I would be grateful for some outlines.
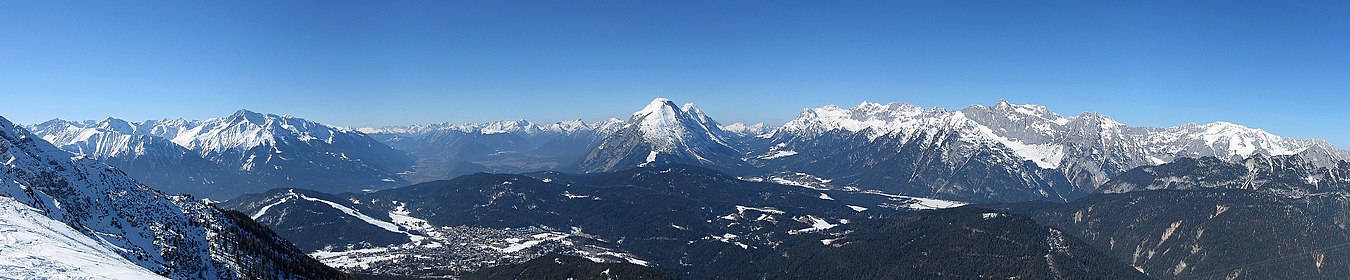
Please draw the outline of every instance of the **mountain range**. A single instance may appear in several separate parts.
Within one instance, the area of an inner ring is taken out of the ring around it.
[[[341,279],[349,276],[316,261],[265,227],[244,216],[186,196],[170,196],[137,182],[118,169],[88,158],[68,153],[4,119],[0,120],[0,198],[0,278],[88,278],[257,279],[263,277],[279,279]]]
[[[28,127],[34,134],[72,153],[106,162],[130,174],[140,181],[169,193],[183,193],[219,200],[226,200],[242,194],[283,187],[300,187],[336,192],[386,188],[407,184],[398,173],[410,170],[414,160],[406,153],[396,150],[358,131],[328,126],[298,118],[241,110],[227,117],[195,121],[177,119],[144,121],[136,123],[110,118],[100,121],[77,122],[54,120]]]
[[[722,125],[692,104],[677,107],[672,100],[658,98],[622,122],[617,119],[588,124],[578,121],[541,126],[525,121],[482,124],[418,126],[361,129],[419,158],[418,173],[413,182],[442,179],[478,172],[520,173],[533,171],[602,172],[642,166],[680,163],[710,166],[735,175],[770,180],[788,180],[805,175],[834,187],[853,187],[909,195],[977,202],[1009,202],[1035,200],[1066,201],[1097,192],[1106,181],[1132,168],[1166,163],[1183,158],[1215,157],[1233,163],[1256,155],[1277,156],[1297,155],[1319,166],[1331,166],[1350,157],[1350,153],[1319,140],[1292,139],[1231,123],[1188,124],[1171,127],[1131,127],[1094,112],[1066,118],[1038,105],[1020,105],[1002,101],[992,106],[974,105],[960,110],[926,109],[906,104],[863,103],[850,109],[831,106],[808,109],[778,128],[740,124]]]
[[[863,103],[853,108],[830,106],[807,109],[780,127],[720,123],[691,103],[680,106],[668,99],[658,98],[624,120],[616,118],[588,123],[579,120],[541,124],[521,120],[485,123],[416,125],[396,127],[349,129],[329,126],[293,117],[240,111],[228,117],[198,121],[156,120],[133,123],[111,118],[100,121],[51,121],[27,127],[34,133],[68,151],[107,162],[146,183],[171,193],[184,193],[221,200],[275,188],[300,188],[332,193],[382,189],[414,183],[447,179],[479,172],[518,173],[539,171],[602,172],[678,163],[709,166],[736,176],[783,182],[809,178],[825,188],[864,188],[899,194],[974,202],[1067,201],[1097,192],[1111,178],[1136,167],[1168,163],[1183,158],[1213,157],[1228,162],[1239,162],[1254,156],[1297,156],[1317,166],[1332,167],[1350,155],[1324,141],[1287,138],[1232,123],[1189,124],[1160,128],[1127,126],[1095,112],[1065,118],[1042,106],[999,102],[993,106],[975,105],[960,110],[926,109],[906,104]]]
[[[0,208],[10,247],[0,255],[0,276],[40,276],[48,269],[67,269],[73,274],[186,279],[279,275],[294,278],[337,278],[350,276],[505,278],[522,275],[604,278],[788,279],[961,278],[1113,279],[1180,278],[1268,279],[1292,275],[1306,279],[1345,279],[1350,208],[1350,154],[1323,141],[1293,139],[1226,122],[1165,127],[1131,127],[1094,112],[1065,117],[1040,106],[1001,102],[952,110],[893,103],[809,108],[782,126],[722,124],[694,105],[657,98],[625,119],[539,123],[520,121],[349,129],[283,116],[241,110],[228,117],[203,120],[99,121],[51,121],[22,128],[0,120],[0,160],[6,161]],[[43,244],[61,248],[72,258],[27,248]]]

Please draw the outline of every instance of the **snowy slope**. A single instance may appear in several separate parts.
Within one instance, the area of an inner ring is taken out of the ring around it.
[[[41,213],[53,221],[66,224],[108,252],[115,252],[117,256],[105,256],[98,259],[121,258],[154,273],[176,279],[224,279],[251,278],[260,275],[273,275],[283,278],[322,278],[343,276],[306,257],[295,248],[245,217],[232,216],[213,207],[183,196],[167,196],[135,181],[117,169],[97,161],[65,152],[0,117],[0,173],[4,182],[0,189],[0,196],[32,208],[16,212]],[[17,215],[6,224],[18,225],[32,219]],[[292,271],[284,267],[309,269]],[[69,243],[59,239],[50,242]]]
[[[710,119],[691,103],[679,109],[670,99],[659,98],[654,100],[640,111],[634,113],[628,125],[637,127],[642,137],[651,147],[656,152],[672,152],[680,146],[687,146],[688,142],[706,139],[725,145],[725,140],[721,138],[719,129],[712,125]]]
[[[38,279],[46,277],[65,277],[85,279],[163,279],[163,277],[137,265],[125,259],[93,239],[63,223],[53,220],[40,211],[9,197],[0,196],[0,278],[13,279]],[[5,184],[16,184],[13,179],[4,179]],[[21,188],[16,185],[6,185],[2,188]]]

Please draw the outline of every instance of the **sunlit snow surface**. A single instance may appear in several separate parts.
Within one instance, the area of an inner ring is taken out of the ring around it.
[[[775,151],[769,154],[764,155],[759,157],[759,159],[768,160],[782,158],[792,156],[798,154],[798,152],[790,150],[785,151]]]
[[[865,193],[884,196],[892,198],[901,199],[905,200],[904,204],[897,206],[899,207],[922,210],[952,208],[962,206],[968,204],[963,202],[937,199],[918,197],[890,194],[878,191],[869,190],[861,192]]]
[[[94,240],[63,223],[50,219],[38,210],[23,204],[9,197],[0,196],[0,279],[166,279],[127,260]],[[3,187],[7,188],[19,186],[8,185]]]
[[[278,201],[263,207],[256,213],[250,217],[256,219],[266,214],[269,209],[275,206],[289,201],[293,199],[299,199],[321,203],[325,204],[350,216],[357,218],[362,221],[388,231],[398,233],[407,233],[400,229],[393,223],[377,219],[366,215],[356,210],[341,204],[316,198],[309,197],[295,192],[291,190],[282,198]]]
[[[737,179],[752,182],[769,182],[783,185],[800,187],[814,190],[829,191],[841,191],[855,193],[862,193],[887,197],[895,203],[876,206],[895,209],[904,208],[918,210],[940,209],[958,207],[968,204],[964,202],[893,194],[887,193],[877,190],[862,189],[857,187],[843,187],[830,184],[831,180],[819,178],[808,173],[792,173],[777,174],[764,177],[741,177]],[[867,210],[867,206],[847,205],[851,209],[860,212]],[[817,198],[825,200],[835,200],[823,191]]]
[[[833,224],[822,218],[810,215],[799,217],[793,219],[807,224],[811,227],[789,231],[789,234],[796,234],[830,229],[839,225],[837,224]],[[842,220],[840,223],[841,224],[845,223]]]

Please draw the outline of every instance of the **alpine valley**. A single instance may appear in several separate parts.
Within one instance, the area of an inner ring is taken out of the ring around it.
[[[1159,127],[1131,127],[1094,112],[1064,117],[1043,106],[1000,102],[952,110],[895,103],[809,108],[780,126],[719,122],[696,106],[659,97],[628,116],[597,121],[453,123],[372,128],[335,127],[290,116],[239,111],[227,117],[206,119],[52,121],[20,127],[0,118],[0,250],[0,278],[41,278],[56,272],[76,278],[295,279],[986,279],[1348,279],[1350,272],[1350,154],[1324,141],[1288,138],[1227,122]]]

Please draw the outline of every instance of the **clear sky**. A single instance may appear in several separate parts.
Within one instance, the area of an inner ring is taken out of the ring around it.
[[[1067,116],[1095,110],[1130,125],[1162,126],[1223,120],[1260,128],[1286,136],[1327,139],[1346,149],[1350,143],[1350,5],[1342,1],[870,1],[544,1],[0,1],[0,115],[24,124],[53,119],[99,119],[110,116],[132,120],[226,116],[239,108],[298,116],[335,125],[361,126],[524,119],[539,121],[625,117],[657,96],[696,103],[720,122],[785,122],[805,108],[832,104],[850,107],[862,101],[905,102],[925,107],[957,108],[1007,99],[1015,103],[1037,103]]]

